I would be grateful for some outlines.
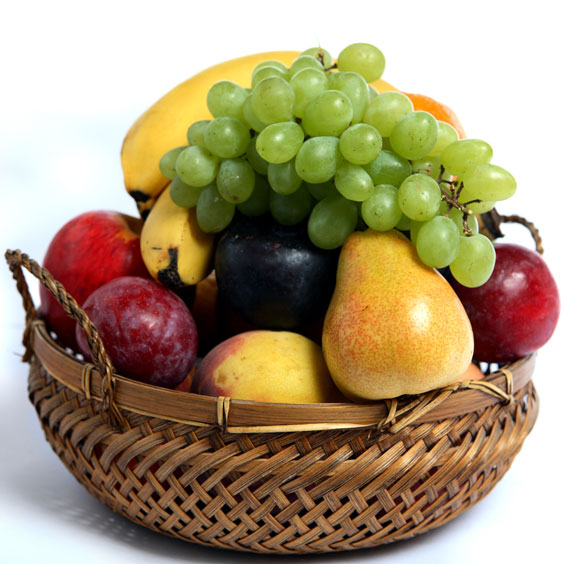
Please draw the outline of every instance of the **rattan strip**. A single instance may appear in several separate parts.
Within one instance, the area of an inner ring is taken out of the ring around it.
[[[530,380],[534,365],[534,357],[528,357],[481,381],[461,382],[417,396],[407,401],[389,400],[363,404],[324,404],[308,405],[268,404],[223,398],[215,398],[160,388],[116,376],[112,378],[115,388],[113,397],[118,407],[144,415],[158,417],[194,426],[218,426],[232,433],[261,432],[288,432],[333,429],[343,429],[376,425],[389,428],[394,433],[413,423],[434,421],[480,409],[501,401],[511,401],[512,392],[519,390]],[[98,370],[65,353],[50,337],[42,321],[36,320],[33,325],[33,344],[35,352],[47,372],[74,391],[99,400],[103,397],[104,382]]]
[[[40,415],[47,439],[72,473],[103,503],[139,524],[177,538],[210,546],[264,553],[288,554],[329,552],[371,547],[413,536],[446,523],[487,494],[507,470],[535,421],[538,405],[531,382],[515,393],[513,403],[499,402],[483,410],[448,419],[435,424],[416,424],[395,434],[367,429],[297,433],[234,435],[215,428],[192,427],[168,421],[149,419],[124,411],[130,429],[122,433],[110,429],[91,408],[101,409],[101,403],[87,400],[82,393],[75,393],[47,375],[35,358],[30,375],[30,397]]]
[[[35,307],[24,276],[22,268],[26,268],[51,293],[67,314],[75,320],[81,328],[85,335],[93,358],[102,376],[102,401],[104,406],[103,415],[108,421],[117,426],[123,426],[125,422],[114,399],[115,385],[113,378],[114,371],[113,366],[96,329],[85,312],[59,281],[55,280],[50,273],[27,255],[19,250],[6,250],[5,257],[22,298],[23,305],[26,313],[26,325],[23,337],[23,343],[26,348],[23,361],[29,361],[32,353],[33,328],[40,315]]]

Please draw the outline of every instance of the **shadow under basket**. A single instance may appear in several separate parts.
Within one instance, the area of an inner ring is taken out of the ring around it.
[[[195,543],[239,551],[278,554],[319,553],[368,548],[417,535],[447,523],[486,495],[507,471],[536,420],[539,402],[531,380],[535,356],[523,358],[477,381],[466,381],[418,395],[366,404],[289,405],[214,398],[142,384],[116,375],[95,329],[84,312],[46,270],[17,250],[5,253],[23,299],[26,316],[24,360],[30,362],[29,394],[50,445],[73,475],[95,497],[118,514],[158,532]],[[22,265],[41,281],[84,329],[93,354],[93,364],[86,364],[66,352],[51,338],[33,304],[22,271]]]

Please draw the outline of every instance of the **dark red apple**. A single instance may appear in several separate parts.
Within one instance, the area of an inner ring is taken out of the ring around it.
[[[491,277],[484,285],[476,288],[466,288],[453,280],[451,283],[466,309],[473,328],[475,343],[474,358],[479,361],[494,363],[501,363],[513,361],[537,350],[549,340],[555,330],[560,310],[560,302],[558,290],[554,278],[540,254],[521,246],[513,244],[500,243],[495,245],[496,253],[496,264]]]
[[[181,298],[154,280],[140,277],[125,276],[112,280],[91,293],[84,303],[83,308],[97,329],[107,352],[117,372],[121,375],[151,384],[170,388],[174,388],[186,378],[195,363],[198,344],[197,329],[191,313]],[[90,351],[83,331],[77,325],[76,334],[79,351],[90,361]]]
[[[49,246],[42,265],[61,283],[77,302],[81,306],[91,292],[112,279],[127,275],[144,276],[149,277],[141,256],[139,236],[142,225],[141,220],[121,213],[110,211],[91,211],[77,216],[64,225],[55,235]],[[60,344],[75,349],[75,322],[64,311],[48,290],[40,286],[41,309],[49,328],[58,335]]]

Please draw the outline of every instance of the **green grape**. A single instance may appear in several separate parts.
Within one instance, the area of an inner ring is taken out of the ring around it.
[[[368,105],[362,121],[375,127],[383,137],[389,137],[394,127],[399,120],[409,113],[413,112],[413,104],[409,98],[403,93],[390,91],[391,92],[385,92],[373,98]]]
[[[307,189],[302,185],[295,191],[289,195],[285,195],[272,191],[270,193],[269,206],[271,214],[275,221],[283,225],[295,225],[301,222],[310,213],[312,199]]]
[[[304,55],[302,54],[296,58],[289,68],[289,73],[290,77],[294,76],[298,72],[306,68],[313,68],[324,72],[324,67],[318,58],[310,55]]]
[[[187,208],[191,208],[196,205],[200,194],[204,187],[196,187],[185,184],[177,175],[172,181],[170,187],[170,196],[176,205]]]
[[[449,206],[446,201],[442,201],[440,207],[440,215],[447,215],[457,226],[461,234],[464,234],[464,213],[457,208],[453,207],[449,210]],[[467,220],[466,220],[468,228],[474,234],[479,232],[479,226],[478,221],[476,215],[472,214],[467,216]]]
[[[320,94],[327,89],[328,80],[326,74],[318,69],[310,68],[304,68],[292,76],[289,82],[293,89],[295,94],[294,113],[296,117],[302,118],[308,104],[314,100]]]
[[[409,228],[410,234],[410,239],[413,245],[416,245],[417,237],[421,227],[427,222],[423,221],[410,220],[410,224]]]
[[[440,166],[441,168],[440,158],[436,156],[428,156],[421,159],[412,160],[411,166],[413,173],[418,173],[425,174],[435,179],[439,178],[440,172]]]
[[[405,158],[410,160],[419,159],[427,155],[433,148],[437,142],[438,134],[438,124],[436,119],[429,113],[422,111],[415,111],[409,113],[399,120],[393,128],[390,137],[390,142],[394,151]]]
[[[378,91],[371,85],[370,84],[368,85],[369,91],[369,104],[373,99],[379,95]]]
[[[339,136],[351,122],[353,115],[353,109],[352,104],[347,95],[337,90],[327,90],[323,92],[307,105],[304,111],[302,126],[308,135],[313,136]]]
[[[491,147],[487,142],[477,139],[461,139],[453,142],[444,148],[440,155],[441,162],[445,168],[447,173],[454,176],[462,176],[476,165],[489,163],[493,155],[493,151]]]
[[[257,136],[252,137],[247,148],[246,157],[249,163],[258,174],[263,175],[267,175],[268,165],[269,163],[260,156],[256,149]]]
[[[319,248],[329,250],[335,249],[342,246],[347,238],[356,229],[358,214],[358,209],[356,204],[346,199],[339,195],[333,195],[323,199],[316,204],[311,212],[308,222],[308,233],[311,241]]]
[[[287,162],[279,164],[272,163],[268,165],[268,180],[272,189],[276,192],[283,195],[288,195],[296,191],[301,185],[303,181],[298,175],[295,168],[295,160],[293,159]]]
[[[295,122],[282,122],[269,125],[258,135],[256,143],[256,150],[262,158],[270,163],[284,163],[295,157],[304,140],[304,133],[301,127]]]
[[[205,140],[204,138],[207,127],[211,120],[200,120],[191,124],[188,129],[187,134],[187,139],[189,144],[198,146],[205,147]]]
[[[262,131],[267,125],[259,119],[256,115],[252,107],[252,94],[248,96],[243,105],[243,111],[244,121],[250,128],[257,132]]]
[[[270,66],[266,65],[268,66],[263,66],[259,69],[253,72],[252,79],[251,87],[254,89],[259,82],[266,78],[274,76],[281,78],[284,80],[288,80],[288,70],[286,69],[283,70],[275,66]]]
[[[396,224],[395,228],[401,231],[410,231],[410,227],[412,222],[412,220],[402,212],[401,217],[397,224]]]
[[[456,130],[451,125],[447,123],[442,121],[438,121],[439,128],[437,141],[428,156],[434,157],[436,156],[440,156],[444,149],[450,145],[458,140],[458,134]]]
[[[497,202],[495,201],[482,201],[478,202],[464,204],[467,208],[474,212],[474,213],[479,214],[485,213],[489,211],[494,208]]]
[[[261,69],[261,68],[269,66],[274,67],[280,70],[282,72],[287,74],[288,70],[285,64],[279,61],[275,60],[267,60],[261,62],[257,64],[253,70],[253,75]]]
[[[460,246],[459,251],[455,259],[450,265],[450,269],[453,276],[458,282],[464,286],[472,288],[480,286],[486,282],[490,277],[493,271],[495,264],[495,250],[493,244],[488,238],[481,234],[476,234],[469,237],[462,236],[460,239]]]
[[[331,180],[321,183],[314,184],[310,183],[305,183],[308,190],[314,199],[319,201],[331,195],[337,195],[338,193],[333,180]]]
[[[210,152],[224,159],[236,158],[245,154],[250,140],[250,135],[249,131],[241,121],[236,118],[226,116],[221,116],[213,120],[206,129],[204,137],[205,143]]]
[[[167,178],[173,180],[176,176],[176,162],[180,153],[184,151],[188,147],[184,146],[180,146],[170,150],[165,153],[160,159],[159,163],[159,167],[161,174]]]
[[[339,70],[356,72],[363,76],[367,82],[373,82],[381,77],[385,68],[385,58],[382,52],[376,47],[370,44],[364,43],[355,43],[342,50],[338,57],[337,65]]]
[[[420,259],[423,263],[432,268],[444,268],[453,262],[457,255],[460,244],[460,232],[455,222],[451,219],[447,217],[438,215],[427,221],[421,226],[418,232],[416,240],[416,249]]]
[[[358,202],[362,202],[368,199],[372,194],[374,189],[374,185],[370,176],[363,167],[344,161],[338,165],[335,174],[335,186],[341,195],[350,200]]]
[[[269,207],[270,187],[265,177],[259,174],[255,174],[255,186],[249,198],[243,202],[237,204],[237,209],[244,215],[250,217],[257,217],[262,215],[268,211]]]
[[[399,206],[397,195],[399,190],[394,186],[390,185],[379,185],[374,188],[373,193],[366,201],[362,202],[361,211],[362,217],[368,227],[377,231],[387,231],[395,227],[402,218],[403,214]]]
[[[255,183],[255,173],[252,167],[246,160],[240,159],[226,159],[220,164],[216,180],[217,189],[224,199],[234,204],[244,202],[249,198],[253,191]]]
[[[398,200],[402,211],[409,217],[417,221],[424,221],[429,220],[436,215],[439,210],[441,199],[441,191],[436,181],[427,175],[416,173],[406,178],[400,186],[398,193]]]
[[[333,60],[330,54],[327,50],[320,47],[314,47],[306,50],[301,53],[301,55],[310,55],[314,57],[319,60],[325,69],[330,68],[333,64]]]
[[[370,175],[375,185],[382,184],[391,184],[398,187],[412,172],[410,162],[392,151],[386,150],[382,150],[377,157],[377,158],[369,163],[364,167]]]
[[[291,121],[293,117],[293,109],[295,98],[294,90],[287,81],[279,77],[267,77],[257,84],[253,91],[251,98],[251,106],[258,119],[267,125],[274,123],[286,121]]]
[[[517,186],[514,177],[507,171],[501,167],[487,163],[477,165],[464,174],[462,179],[464,186],[461,193],[461,197],[466,201],[471,201],[477,199],[485,201],[498,201],[508,199],[515,193]]]
[[[449,211],[449,204],[446,200],[442,200],[440,204],[438,214],[450,216],[450,212],[457,208],[452,207],[451,206]]]
[[[297,174],[305,181],[311,183],[321,183],[332,179],[335,174],[339,157],[339,140],[337,137],[325,136],[311,138],[305,141],[297,154],[295,164]]]
[[[355,72],[339,72],[330,73],[328,81],[328,88],[334,90],[340,91],[346,94],[351,102],[353,109],[352,123],[356,123],[361,122],[367,106],[369,97],[368,85],[362,76]]]
[[[213,117],[227,116],[236,118],[242,121],[243,117],[242,107],[245,100],[248,96],[248,92],[242,87],[232,81],[222,80],[212,85],[207,94],[207,105]]]
[[[346,160],[354,164],[361,165],[366,165],[375,160],[382,148],[382,138],[377,129],[370,125],[363,123],[357,123],[346,129],[340,137],[339,146],[341,153]]]
[[[203,189],[199,196],[196,208],[196,215],[198,224],[203,231],[207,233],[218,233],[227,227],[231,222],[235,213],[235,206],[232,202],[227,202],[220,194],[215,184],[211,184]]]
[[[177,174],[183,182],[191,186],[200,187],[204,187],[213,182],[217,174],[219,162],[218,157],[202,147],[198,146],[189,146],[178,155],[176,162],[176,168]]]

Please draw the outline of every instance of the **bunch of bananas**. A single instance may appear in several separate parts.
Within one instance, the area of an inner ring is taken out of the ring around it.
[[[145,221],[141,236],[141,247],[144,261],[152,276],[169,286],[177,289],[196,284],[207,276],[212,268],[214,237],[201,231],[197,223],[194,209],[181,208],[174,203],[169,194],[169,180],[162,175],[159,168],[159,160],[169,150],[187,143],[186,134],[188,126],[198,120],[213,119],[206,104],[207,92],[213,84],[221,80],[230,80],[244,87],[250,87],[253,69],[262,61],[277,60],[289,66],[300,53],[295,51],[279,51],[255,54],[227,61],[211,67],[188,79],[171,90],[144,112],[130,128],[124,140],[121,153],[121,160],[126,189],[136,202],[140,215]],[[384,81],[378,80],[373,84],[379,92],[395,89]]]

